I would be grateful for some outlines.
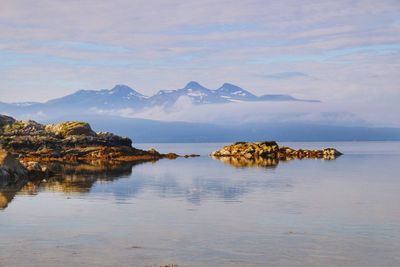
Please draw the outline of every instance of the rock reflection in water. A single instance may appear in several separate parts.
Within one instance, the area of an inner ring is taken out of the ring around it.
[[[75,163],[76,164],[54,162],[46,164],[46,167],[52,172],[57,174],[49,177],[38,177],[34,179],[21,181],[17,184],[13,184],[1,187],[0,190],[0,209],[5,209],[12,200],[16,194],[29,195],[35,195],[40,191],[62,192],[68,194],[79,194],[89,192],[94,183],[99,182],[107,182],[131,175],[132,171],[132,167],[143,162],[111,162],[91,161],[93,162]]]
[[[210,156],[214,159],[219,160],[226,164],[230,165],[237,168],[257,167],[266,168],[274,168],[281,162],[287,162],[292,160],[315,159],[319,159],[315,157],[296,157],[292,156],[292,157],[288,156],[283,158],[272,158],[256,157],[248,158],[240,156],[239,157],[227,156],[226,157],[222,156]],[[325,160],[335,160],[337,157],[333,155],[323,155],[320,159]]]
[[[278,165],[279,161],[278,159],[270,158],[266,158],[258,157],[254,158],[236,157],[213,157],[211,158],[220,160],[226,164],[239,168],[250,167],[259,167],[270,168],[274,168]]]
[[[21,189],[27,181],[22,179],[15,183],[4,185],[0,186],[0,210],[7,208],[8,204],[12,201],[17,192],[21,190]]]

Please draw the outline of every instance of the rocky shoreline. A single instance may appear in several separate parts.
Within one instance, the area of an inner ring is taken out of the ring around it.
[[[29,175],[36,175],[47,174],[55,171],[48,167],[54,162],[65,163],[98,161],[103,162],[116,162],[155,161],[163,158],[174,159],[181,156],[174,153],[161,154],[154,149],[146,150],[137,149],[132,146],[132,140],[126,137],[122,137],[109,132],[94,132],[89,124],[85,122],[65,122],[57,124],[52,124],[44,125],[31,120],[27,121],[20,121],[8,116],[0,115],[0,147],[5,158],[13,158],[15,162],[21,163]],[[1,168],[0,177],[12,176],[16,174],[7,167],[11,161],[0,163]],[[183,157],[193,157],[199,155],[186,155]]]

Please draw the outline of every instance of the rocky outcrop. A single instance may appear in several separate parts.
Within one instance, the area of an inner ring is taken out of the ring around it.
[[[153,160],[163,158],[175,158],[179,156],[172,153],[162,154],[154,150],[147,151],[133,148],[131,139],[113,134],[109,132],[94,132],[88,123],[84,122],[65,122],[57,124],[44,125],[33,121],[19,121],[7,116],[0,115],[0,146],[16,157],[34,171],[38,171],[39,167],[31,162],[42,162],[57,161],[66,162],[95,160],[118,161]]]
[[[300,149],[296,150],[285,146],[280,147],[275,141],[267,141],[263,142],[239,142],[226,146],[219,150],[211,153],[211,156],[222,160],[233,165],[241,165],[243,162],[243,166],[259,165],[272,166],[277,165],[277,161],[294,159],[313,158],[329,160],[334,159],[343,154],[342,153],[333,148],[326,148],[318,150],[312,150]]]

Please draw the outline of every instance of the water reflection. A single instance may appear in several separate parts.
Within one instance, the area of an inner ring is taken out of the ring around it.
[[[398,145],[396,154],[347,154],[335,161],[313,160],[295,160],[264,168],[237,168],[206,156],[191,159],[161,160],[151,164],[94,167],[101,172],[93,173],[93,163],[81,166],[60,166],[64,173],[54,177],[33,181],[25,186],[19,194],[33,194],[33,197],[17,195],[5,211],[0,211],[0,265],[11,266],[63,266],[67,264],[77,266],[159,266],[171,261],[181,266],[348,266],[399,266],[400,234],[399,181],[398,177],[400,154]],[[393,142],[383,149],[393,149]],[[202,150],[205,144],[198,144]]]
[[[168,165],[175,166],[173,170],[160,168],[164,163],[158,162],[154,168],[149,167],[138,170],[134,167],[145,162],[111,162],[95,161],[72,164],[54,162],[44,165],[56,175],[49,177],[41,177],[28,181],[23,181],[18,184],[0,188],[0,209],[5,209],[12,200],[16,194],[25,195],[35,195],[41,192],[59,192],[69,195],[79,195],[91,193],[101,195],[107,194],[112,195],[121,202],[133,198],[148,189],[160,197],[165,198],[181,197],[194,204],[198,205],[205,199],[221,199],[225,201],[239,201],[242,195],[258,188],[280,188],[280,190],[289,190],[291,185],[286,180],[273,180],[263,179],[259,180],[251,179],[241,179],[241,174],[230,168],[225,169],[225,175],[217,178],[209,175],[212,170],[220,169],[221,162],[231,167],[239,168],[252,168],[257,167],[267,170],[276,168],[280,162],[290,162],[293,158],[278,159],[257,157],[258,158],[232,157],[217,157],[218,161],[213,161],[206,157],[202,157],[198,159],[179,159]],[[155,164],[155,162],[146,162],[146,164]],[[137,171],[133,174],[133,168]],[[240,179],[231,179],[236,177]]]
[[[244,177],[233,169],[229,167],[221,169],[220,161],[214,161],[207,157],[193,159],[179,159],[172,162],[165,160],[158,161],[156,166],[147,166],[155,162],[147,162],[139,168],[139,163],[117,163],[89,162],[78,164],[69,164],[51,163],[46,166],[58,175],[50,177],[39,177],[33,180],[27,181],[19,185],[0,189],[2,200],[1,210],[6,208],[16,194],[33,196],[43,192],[53,192],[62,193],[70,196],[88,194],[99,197],[112,196],[121,203],[129,200],[144,192],[149,191],[162,198],[181,198],[193,204],[198,205],[205,199],[219,199],[226,202],[239,201],[241,196],[259,188],[280,188],[284,190],[288,190],[287,181],[283,179],[278,181],[274,180]],[[269,160],[247,162],[242,161],[234,162],[238,166],[255,166],[260,163],[265,167],[275,167],[278,162]],[[219,176],[209,175],[216,170],[219,170]]]
[[[92,162],[68,163],[52,162],[45,165],[48,169],[57,174],[50,177],[37,177],[28,181],[29,180],[21,180],[17,183],[4,185],[0,187],[0,209],[5,209],[12,200],[16,194],[27,195],[36,195],[41,191],[60,192],[68,194],[80,194],[89,192],[90,190],[96,182],[108,182],[125,177],[131,176],[132,171],[132,167],[144,163],[142,162],[113,162],[91,161]]]
[[[228,156],[226,157],[222,156],[216,157],[212,156],[213,159],[222,161],[224,163],[233,167],[238,168],[258,167],[263,168],[276,168],[280,162],[288,162],[293,160],[314,159],[329,160],[333,160],[337,159],[337,156],[331,155],[325,155],[321,158],[317,158],[313,157],[308,158],[303,156],[304,157],[289,157],[289,156],[282,158],[272,158],[254,157],[250,158],[242,157],[236,157]]]
[[[21,189],[27,181],[28,180],[21,180],[16,183],[8,184],[4,184],[0,186],[0,210],[3,209],[7,208],[8,205],[13,199],[17,193],[17,192],[21,190]]]
[[[254,167],[275,168],[279,163],[279,159],[267,158],[257,157],[253,158],[239,157],[213,157],[213,159],[215,159],[220,160],[226,164],[230,165],[237,168],[252,167]]]
[[[200,178],[195,175],[187,175],[179,176],[174,172],[172,173],[156,174],[143,169],[142,170],[134,171],[132,175],[129,179],[120,179],[112,183],[106,184],[98,183],[91,189],[91,193],[98,196],[111,195],[121,203],[125,202],[137,197],[142,193],[149,192],[155,196],[166,199],[183,199],[195,205],[199,205],[203,201],[208,199],[219,200],[226,202],[238,201],[242,195],[258,187],[269,186],[275,186],[268,180],[261,182],[252,180],[248,181],[241,179],[226,179],[221,179],[218,177],[204,177]],[[176,170],[177,174],[180,171]]]

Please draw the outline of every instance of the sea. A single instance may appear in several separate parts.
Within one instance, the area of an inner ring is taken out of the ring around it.
[[[64,174],[41,179],[0,191],[0,266],[231,266],[400,266],[400,142],[284,142],[279,144],[295,148],[314,149],[333,146],[344,154],[335,160],[309,159],[282,161],[269,165],[247,164],[243,166],[211,158],[209,153],[222,147],[225,143],[134,144],[137,148],[147,149],[154,148],[161,152],[174,152],[180,154],[200,154],[194,158],[163,159],[153,162],[123,164],[114,166],[70,165]]]

